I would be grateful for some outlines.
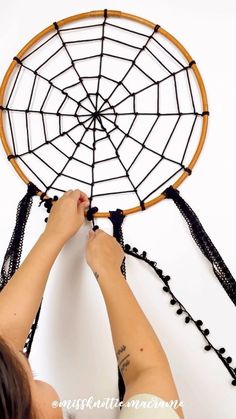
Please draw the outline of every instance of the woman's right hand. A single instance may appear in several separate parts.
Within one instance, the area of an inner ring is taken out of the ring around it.
[[[120,272],[120,268],[124,257],[124,252],[121,246],[114,237],[106,233],[102,229],[98,229],[94,232],[93,230],[89,232],[89,237],[87,242],[86,251],[86,259],[88,264],[96,276],[107,273],[116,271]]]

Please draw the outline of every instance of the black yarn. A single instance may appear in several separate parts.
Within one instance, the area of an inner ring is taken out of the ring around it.
[[[109,218],[113,225],[113,235],[116,239],[121,245],[124,250],[124,239],[123,237],[122,226],[125,216],[120,208],[115,211],[110,211],[110,216]],[[123,401],[124,396],[125,392],[125,386],[123,378],[119,368],[118,366],[118,379],[119,397],[119,401]],[[125,279],[126,279],[126,275],[125,258],[124,259],[121,266],[121,271]]]
[[[180,195],[178,190],[175,189],[171,186],[164,191],[164,195],[168,198],[173,200],[182,215],[186,221],[190,230],[190,233],[205,257],[209,260],[212,265],[213,271],[215,275],[230,298],[236,306],[236,282],[221,256],[209,237],[203,227],[200,221],[195,213],[192,209]]]
[[[230,375],[233,379],[231,383],[234,387],[236,384],[236,368],[230,366],[232,359],[230,356],[225,357],[222,355],[226,352],[224,348],[221,347],[218,349],[211,343],[208,337],[210,333],[208,328],[203,327],[203,321],[194,319],[189,312],[185,307],[178,299],[171,290],[169,283],[170,279],[171,279],[169,275],[164,275],[162,270],[157,266],[157,262],[148,259],[146,250],[139,254],[137,248],[131,248],[130,244],[125,244],[124,249],[125,253],[145,262],[154,270],[158,277],[162,280],[164,284],[163,291],[170,295],[170,305],[174,307],[178,306],[176,313],[179,317],[185,317],[185,324],[193,323],[202,335],[206,343],[204,350],[207,351],[213,350],[228,371]]]

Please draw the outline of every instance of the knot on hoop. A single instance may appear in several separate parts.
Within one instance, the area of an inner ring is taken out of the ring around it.
[[[171,186],[167,188],[163,193],[166,197],[167,198],[173,199],[177,197],[178,195],[179,197],[179,191],[176,189],[172,187],[174,186]]]
[[[7,156],[7,158],[10,162],[11,159],[17,157],[15,155],[11,154]]]
[[[57,22],[53,22],[53,24],[56,30],[58,31],[59,30],[59,26],[58,26]]]
[[[87,215],[86,216],[88,221],[92,221],[94,217],[94,215],[97,211],[98,213],[98,208],[96,207],[92,207],[87,211]]]

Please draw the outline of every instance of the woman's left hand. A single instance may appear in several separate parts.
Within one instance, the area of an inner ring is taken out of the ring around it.
[[[63,242],[65,242],[73,236],[79,229],[83,223],[85,218],[84,215],[85,210],[89,205],[89,200],[86,194],[78,189],[74,190],[69,190],[63,194],[63,195],[58,201],[54,201],[51,210],[47,223],[45,230],[45,233],[58,238]]]

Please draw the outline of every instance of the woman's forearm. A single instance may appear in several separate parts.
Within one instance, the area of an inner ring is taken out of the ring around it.
[[[168,361],[162,348],[160,342],[145,315],[140,307],[127,283],[120,272],[115,271],[111,272],[96,273],[97,279],[103,294],[109,317],[114,345],[120,370],[124,378],[125,383],[132,381],[142,372],[155,367],[163,370],[163,366],[169,370]]]
[[[54,236],[44,232],[40,236],[36,243],[19,268],[5,287],[0,294],[0,334],[15,345],[16,349],[22,350],[32,324],[40,305],[51,268],[56,258],[64,244],[63,240],[58,236]]]

